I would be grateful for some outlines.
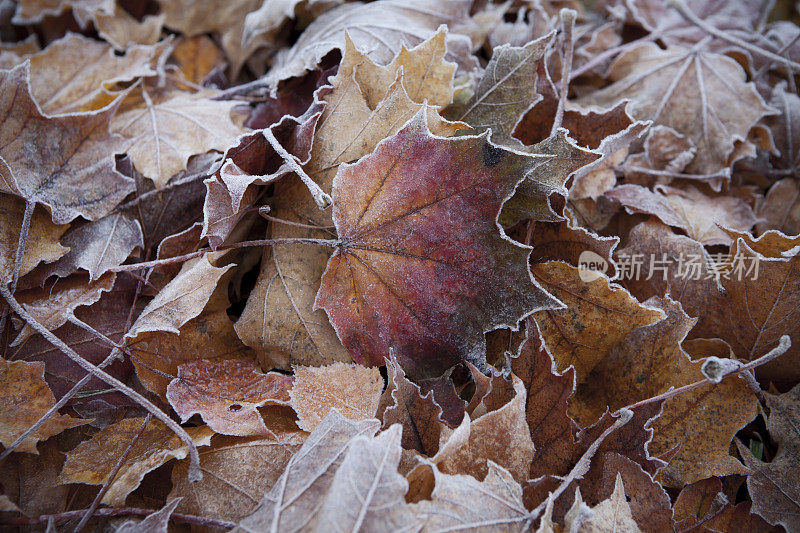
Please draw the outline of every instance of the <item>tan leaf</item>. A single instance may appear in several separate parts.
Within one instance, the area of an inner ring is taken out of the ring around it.
[[[519,378],[513,377],[513,384],[515,395],[512,400],[498,409],[487,413],[471,421],[466,414],[460,426],[454,430],[444,427],[440,439],[439,451],[431,460],[443,472],[450,474],[468,474],[478,479],[483,479],[490,470],[489,464],[494,463],[506,470],[518,481],[527,480],[534,451],[534,445],[529,434],[525,415],[526,395],[524,386]]]
[[[96,280],[110,269],[121,265],[136,248],[144,248],[142,229],[139,222],[124,213],[114,213],[106,216],[99,220],[75,227],[66,233],[60,242],[70,250],[64,256],[46,268],[46,275],[56,275],[64,278],[80,269],[88,270],[91,280]]]
[[[653,120],[655,124],[668,126],[692,141],[697,148],[697,155],[687,168],[688,172],[709,174],[725,169],[736,140],[745,140],[750,129],[760,118],[772,111],[764,102],[751,83],[747,83],[744,70],[732,58],[694,48],[671,47],[667,50],[660,49],[657,45],[648,43],[634,48],[615,61],[609,75],[614,84],[583,99],[588,103],[606,106],[614,105],[622,98],[631,98],[631,112],[638,120]]]
[[[48,214],[41,208],[36,208],[32,217],[20,269],[20,276],[27,274],[37,265],[41,262],[50,263],[58,259],[68,252],[67,248],[59,244],[59,239],[69,227],[65,225],[57,225],[53,224]],[[13,276],[14,265],[25,206],[24,202],[15,196],[0,193],[0,274],[3,283],[9,284]]]
[[[336,362],[326,367],[295,367],[294,380],[290,393],[292,408],[297,412],[299,419],[298,426],[307,431],[313,431],[332,409],[336,409],[344,416],[353,420],[373,419],[377,411],[383,386],[383,380],[377,368],[369,368],[353,364]]]
[[[334,523],[346,530],[370,532],[396,531],[417,528],[418,519],[413,516],[404,498],[408,488],[408,481],[397,471],[401,456],[401,425],[394,425],[374,438],[359,434],[352,440],[343,461],[337,470],[320,511],[321,525]]]
[[[577,383],[583,383],[591,371],[627,333],[639,326],[654,322],[663,315],[660,311],[643,306],[623,288],[610,283],[605,276],[586,271],[580,271],[576,268],[560,262],[550,262],[532,265],[532,271],[535,278],[544,288],[566,304],[567,309],[539,311],[533,315],[547,347],[555,360],[557,371],[562,372],[571,365],[575,368]],[[580,278],[588,273],[593,279],[587,282]]]
[[[451,103],[453,95],[453,77],[456,65],[445,60],[447,32],[446,26],[441,26],[433,36],[410,50],[403,44],[398,54],[389,65],[381,66],[368,59],[368,55],[358,51],[350,36],[347,36],[346,51],[349,60],[356,64],[355,75],[356,82],[361,89],[368,106],[374,109],[386,95],[385,87],[390,87],[397,77],[399,70],[403,70],[403,85],[409,98],[414,102],[421,103],[425,101],[432,106],[445,106]]]
[[[67,323],[78,307],[91,305],[99,300],[103,292],[108,292],[113,288],[116,276],[115,274],[108,274],[93,282],[87,283],[84,276],[75,276],[60,282],[50,290],[33,291],[20,299],[25,309],[35,317],[43,326],[52,331]],[[10,345],[17,346],[35,334],[35,329],[26,323],[22,330]]]
[[[591,508],[584,504],[579,491],[575,494],[575,501],[565,518],[565,528],[571,532],[582,533],[589,533],[609,531],[624,533],[639,533],[640,529],[632,517],[630,508],[627,501],[621,475],[617,475],[614,492],[610,498]]]
[[[352,441],[360,435],[371,437],[378,431],[380,424],[377,420],[353,421],[341,415],[337,410],[332,410],[308,437],[301,448],[289,461],[280,479],[276,482],[251,514],[240,522],[239,527],[234,530],[238,533],[257,531],[280,530],[297,527],[304,524],[318,524],[321,506],[334,481],[336,471],[342,463]]]
[[[251,360],[229,360],[213,363],[203,359],[182,364],[178,368],[178,376],[168,384],[166,398],[184,423],[194,414],[199,413],[209,427],[220,434],[240,436],[269,436],[271,433],[265,424],[257,408],[268,405],[289,404],[289,391],[293,381],[293,377],[273,372],[266,374],[262,373],[256,362]]]
[[[134,46],[121,56],[116,55],[110,45],[69,32],[65,37],[54,42],[30,59],[30,83],[32,96],[44,113],[51,115],[96,110],[105,106],[119,94],[111,90],[115,84],[134,80],[141,77],[156,75],[156,65],[166,50],[166,43],[155,46]]]
[[[346,34],[353,40],[355,48],[365,51],[371,61],[381,64],[389,63],[404,44],[410,47],[430,38],[441,24],[447,24],[452,29],[469,18],[469,3],[459,0],[437,0],[432,9],[430,3],[422,0],[405,0],[389,2],[382,0],[378,3],[364,4],[347,4],[334,8],[317,18],[303,33],[292,48],[279,54],[273,67],[264,79],[271,87],[277,87],[278,82],[301,74],[316,67],[319,61],[333,49],[345,50]],[[474,60],[469,55],[471,43],[468,37],[450,32],[447,37],[448,59],[460,63],[467,63],[472,69]],[[375,20],[388,21],[376,28]]]
[[[225,59],[223,53],[207,35],[198,35],[181,41],[177,44],[172,52],[172,57],[176,60],[181,72],[188,81],[200,85],[206,77],[216,69],[225,64]]]
[[[6,448],[30,427],[56,403],[55,398],[44,380],[45,364],[40,362],[10,361],[0,358],[0,382],[4,383],[0,390],[0,441]],[[38,429],[24,440],[15,450],[22,452],[37,453],[36,443],[70,428],[88,423],[89,421],[55,413]]]
[[[125,451],[144,425],[143,431],[131,449],[101,502],[113,506],[123,506],[127,495],[137,488],[146,474],[172,459],[184,459],[188,453],[188,447],[169,429],[160,421],[151,418],[144,426],[145,418],[127,418],[108,426],[97,433],[90,439],[81,443],[67,454],[67,459],[58,478],[58,483],[83,483],[91,485],[101,485],[105,483]],[[186,429],[196,446],[209,446],[213,431],[205,426]]]
[[[224,151],[243,131],[231,121],[230,111],[238,103],[233,101],[216,101],[210,99],[211,93],[188,94],[169,90],[158,91],[144,85],[125,99],[111,122],[111,130],[123,136],[128,142],[127,152],[137,170],[148,178],[152,179],[158,188],[164,187],[173,175],[187,168],[188,159],[193,155],[200,154],[213,150]]]
[[[234,73],[238,72],[245,61],[255,49],[268,43],[267,39],[259,39],[249,44],[243,42],[245,17],[248,13],[257,9],[261,2],[256,0],[159,0],[161,11],[165,16],[165,26],[179,31],[188,37],[214,32],[220,34],[220,39],[224,50],[233,67]]]
[[[165,17],[163,14],[155,15],[146,15],[140,22],[116,4],[113,16],[103,13],[96,13],[94,17],[94,24],[98,34],[118,50],[125,50],[136,45],[153,45],[158,41],[161,35]]]
[[[291,458],[300,448],[307,436],[290,422],[281,428],[271,423],[269,427],[274,436],[266,439],[255,437],[245,439],[219,436],[213,438],[211,447],[199,449],[201,468],[205,475],[200,482],[188,482],[188,460],[184,459],[176,464],[172,473],[173,488],[168,498],[183,497],[177,509],[178,512],[231,521],[236,521],[248,515],[264,495],[274,486]]]
[[[108,213],[126,196],[134,190],[133,181],[115,170],[114,152],[122,152],[122,137],[108,133],[108,122],[116,107],[111,106],[92,113],[49,118],[41,113],[31,96],[28,84],[29,66],[25,63],[10,70],[0,70],[0,154],[0,191],[12,193],[29,201],[43,204],[49,208],[54,223],[63,224],[79,216],[94,220]]]
[[[733,240],[716,225],[739,231],[749,231],[756,220],[751,208],[742,199],[732,196],[707,196],[698,189],[690,186],[681,189],[673,187],[657,185],[653,192],[643,187],[625,184],[617,187],[605,194],[620,202],[631,212],[651,214],[657,216],[666,224],[684,229],[690,237],[706,245],[724,244],[729,245]]]
[[[211,264],[208,254],[202,257],[185,263],[179,274],[164,287],[140,314],[125,337],[131,339],[144,332],[170,332],[179,334],[182,326],[202,312],[215,290],[221,278],[233,265],[218,267]]]
[[[113,14],[115,1],[111,0],[23,0],[18,3],[13,20],[14,24],[26,24],[40,22],[46,15],[58,15],[66,9],[71,8],[74,17],[81,27],[85,26],[95,13]]]
[[[461,530],[476,531],[523,532],[528,524],[529,514],[522,501],[522,489],[508,471],[489,460],[487,475],[482,482],[469,475],[449,475],[441,472],[434,468],[435,486],[430,501],[425,501],[412,505],[412,509],[425,521],[422,531],[428,532]]]

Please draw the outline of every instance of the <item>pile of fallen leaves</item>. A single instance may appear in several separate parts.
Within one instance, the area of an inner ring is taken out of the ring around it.
[[[800,29],[798,7],[784,0],[512,0],[265,0],[0,0],[0,525],[16,530],[236,531],[800,531]]]

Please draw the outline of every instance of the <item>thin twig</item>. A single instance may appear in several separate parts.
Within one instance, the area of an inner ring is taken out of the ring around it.
[[[264,136],[272,147],[298,176],[308,189],[318,206],[322,209],[329,207],[332,203],[331,196],[324,192],[302,168],[299,163],[296,157],[288,152],[280,143],[274,135],[270,127],[262,131]]]
[[[778,346],[766,354],[752,361],[742,365],[719,376],[720,381],[732,375],[748,371],[769,362],[786,353],[791,346],[791,340],[788,335],[784,335],[780,338]],[[673,389],[653,397],[634,403],[622,408],[620,411],[627,409],[631,410],[657,401],[666,400],[702,386],[715,383],[707,378],[675,389]]]
[[[779,62],[795,70],[800,69],[800,63],[795,62],[769,51],[730,35],[718,29],[702,20],[693,12],[688,8],[683,0],[668,0],[667,5],[677,10],[683,17],[696,26],[710,35],[734,45],[777,62]]]
[[[271,239],[250,241],[246,241],[218,247],[216,249],[206,248],[184,255],[138,263],[123,265],[109,269],[108,272],[121,272],[155,267],[174,263],[183,262],[209,253],[229,250],[247,247],[268,246],[278,244],[308,244],[331,247],[336,247],[340,242],[335,240],[308,238],[279,238],[277,239]]]
[[[0,513],[0,523],[10,525],[25,525],[46,524],[50,520],[61,522],[73,519],[85,513],[87,509],[81,509],[56,514],[33,517],[14,517],[4,516],[9,513]],[[225,529],[231,529],[237,527],[235,523],[179,513],[172,513],[170,519],[180,523]],[[135,508],[102,508],[94,511],[94,516],[107,517],[132,516],[147,516],[158,511],[149,509]]]
[[[561,80],[560,95],[553,124],[551,130],[551,136],[555,134],[562,123],[567,98],[569,91],[569,84],[572,67],[574,49],[573,36],[573,32],[575,21],[577,14],[575,10],[565,8],[560,10],[560,15],[563,33],[564,47],[561,53]]]
[[[102,340],[112,348],[122,349],[122,345],[112,340],[104,334],[78,318],[72,313],[68,317],[68,321]]]
[[[10,289],[12,293],[16,291],[17,284],[21,268],[23,258],[27,244],[27,238],[29,233],[30,225],[35,206],[35,202],[27,201],[24,212],[15,256],[14,269],[10,285]]]
[[[0,293],[7,302],[14,312],[52,344],[60,350],[83,369],[115,388],[136,402],[162,422],[179,437],[187,447],[190,460],[189,471],[189,481],[198,481],[203,478],[200,468],[199,456],[196,446],[186,431],[166,414],[146,398],[117,379],[87,361],[44,326],[19,303],[9,291],[8,287],[0,284]]]
[[[140,438],[151,419],[151,414],[148,413],[136,434],[130,442],[118,460],[114,468],[96,496],[78,523],[73,530],[73,533],[79,533],[91,518],[98,507],[106,493],[107,493],[133,448]]]
[[[593,457],[602,442],[613,432],[630,421],[633,416],[633,411],[629,409],[623,408],[613,414],[619,418],[608,428],[593,442],[556,489],[550,493],[548,499],[557,500],[575,480],[579,479],[588,472]],[[528,520],[528,525],[536,520],[544,510],[548,500],[545,500],[530,513]]]
[[[35,206],[35,202],[26,201],[26,204],[20,229],[13,267],[12,278],[10,284],[10,290],[12,294],[16,291],[17,284],[25,251],[27,244],[27,239],[29,232],[30,224]],[[0,317],[0,335],[4,331],[8,314],[5,311]]]

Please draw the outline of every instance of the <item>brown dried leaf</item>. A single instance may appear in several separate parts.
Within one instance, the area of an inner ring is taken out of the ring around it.
[[[727,167],[728,157],[734,149],[734,142],[746,140],[750,128],[762,117],[772,112],[759,95],[752,83],[747,83],[744,70],[734,60],[722,55],[700,50],[675,47],[663,51],[657,45],[648,43],[631,50],[616,60],[609,75],[614,84],[591,94],[584,101],[591,104],[610,106],[627,97],[632,99],[630,108],[634,117],[670,127],[694,142],[698,152],[686,171],[707,174],[717,172]]]
[[[64,455],[59,451],[54,439],[38,446],[38,454],[17,453],[10,456],[4,460],[3,467],[0,471],[0,484],[5,495],[27,516],[40,516],[46,514],[53,514],[65,511],[68,505],[69,487],[60,486],[55,482],[64,461]]]
[[[199,315],[211,298],[221,278],[233,265],[218,268],[210,262],[210,254],[185,263],[179,274],[168,283],[145,308],[134,323],[126,338],[131,339],[144,332],[170,332],[179,334],[181,326]]]
[[[27,274],[40,262],[51,263],[67,253],[68,249],[59,244],[59,239],[69,227],[65,225],[58,226],[52,223],[49,215],[41,207],[37,207],[34,211],[30,224],[25,249],[20,268],[20,276]],[[10,283],[13,277],[14,265],[22,221],[25,208],[25,203],[20,199],[11,195],[0,193],[0,275],[2,283]]]
[[[185,169],[191,156],[213,150],[224,151],[243,131],[231,120],[230,111],[238,102],[211,100],[212,93],[189,94],[168,89],[159,90],[144,85],[128,95],[111,121],[111,130],[123,136],[129,142],[126,150],[136,169],[155,183],[157,188],[163,188],[172,176]]]
[[[14,24],[27,24],[41,22],[44,17],[50,15],[58,15],[68,8],[72,8],[72,14],[81,27],[85,26],[95,13],[113,14],[115,1],[111,0],[21,0],[17,5],[13,20]]]
[[[182,40],[177,44],[172,52],[172,56],[176,61],[181,72],[186,79],[195,84],[201,84],[207,76],[225,64],[225,56],[212,39],[205,35],[198,35],[187,39]]]
[[[432,390],[423,395],[419,386],[407,379],[402,369],[395,359],[391,359],[387,365],[389,375],[388,384],[382,395],[377,412],[383,423],[383,430],[394,424],[399,424],[403,427],[401,444],[404,449],[417,451],[428,456],[434,456],[438,450],[440,435],[444,425],[442,418],[443,414],[442,409],[436,402]]]
[[[294,367],[294,383],[290,392],[290,404],[297,413],[299,418],[298,426],[307,431],[313,431],[328,414],[332,410],[336,409],[342,415],[353,420],[363,420],[375,418],[383,386],[383,380],[377,368],[369,368],[357,365],[336,362],[326,367]]]
[[[111,290],[102,292],[99,301],[91,305],[77,307],[74,312],[76,317],[115,342],[120,342],[125,332],[126,324],[132,308],[134,312],[141,310],[142,305],[136,305],[136,280],[120,274]],[[58,400],[78,381],[86,376],[86,371],[40,335],[36,334],[5,353],[8,359],[45,362],[45,379]],[[108,357],[112,348],[103,340],[86,330],[72,323],[68,322],[52,332],[87,361],[96,365]],[[108,384],[93,376],[82,390],[91,393],[103,391],[103,395],[91,394],[71,399],[69,405],[82,404],[95,404],[131,406],[131,401],[127,396],[108,390]],[[118,360],[103,369],[124,382],[132,370],[131,362]],[[86,278],[81,281],[86,288]],[[63,283],[57,282],[56,289]]]
[[[492,129],[492,140],[498,144],[519,147],[520,143],[511,136],[521,118],[542,97],[536,93],[537,65],[552,42],[552,34],[518,47],[506,45],[494,48],[491,59],[482,78],[478,82],[469,101],[462,104],[455,104],[446,110],[445,116],[450,119],[465,122],[478,132],[488,129]]]
[[[251,514],[240,522],[236,532],[278,530],[305,525],[313,525],[317,523],[321,506],[334,481],[336,471],[342,463],[352,441],[359,436],[372,437],[378,431],[380,424],[377,420],[351,421],[333,409],[308,437],[301,448],[290,460],[281,476]]]
[[[511,360],[512,372],[521,379],[527,392],[525,412],[528,427],[535,451],[529,475],[531,479],[552,473],[564,473],[569,471],[575,459],[575,434],[578,428],[567,413],[568,401],[575,388],[574,368],[568,368],[561,376],[555,372],[553,359],[541,343],[538,331],[532,323],[528,338],[517,357]]]
[[[789,235],[795,235],[800,234],[800,186],[794,178],[786,178],[777,182],[770,188],[765,197],[758,207],[756,213],[758,217],[756,227],[759,234],[763,233],[769,230],[777,230]]]
[[[116,274],[108,274],[93,282],[87,283],[85,277],[81,276],[72,277],[61,282],[47,291],[43,290],[34,291],[19,299],[26,310],[34,316],[38,322],[52,331],[66,324],[77,308],[93,304],[101,298],[102,293],[110,291],[114,286]],[[35,334],[35,329],[26,323],[22,330],[13,341],[10,346],[17,346]]]
[[[246,14],[257,9],[261,3],[257,0],[157,0],[161,7],[161,11],[165,16],[165,26],[181,32],[188,37],[209,33],[218,33],[223,48],[228,58],[233,66],[234,74],[238,72],[241,67],[253,51],[260,46],[266,44],[266,40],[262,39],[248,45],[243,41],[244,37],[243,33]]]
[[[703,379],[702,361],[691,361],[680,345],[696,322],[685,314],[679,304],[670,299],[660,300],[654,298],[645,302],[650,307],[663,310],[666,316],[664,320],[632,330],[594,370],[579,388],[570,412],[582,423],[589,423],[608,409],[615,410],[624,406]],[[716,385],[710,384],[668,400],[660,417],[652,424],[655,432],[650,449],[653,454],[661,455],[679,448],[662,474],[666,486],[679,487],[713,475],[724,475],[747,472],[729,453],[730,443],[737,431],[757,415],[757,400],[743,379],[732,377]]]
[[[681,189],[658,184],[653,191],[637,185],[620,185],[605,194],[623,204],[630,213],[643,213],[655,215],[666,224],[684,229],[690,237],[706,245],[724,244],[729,246],[732,240],[718,225],[738,231],[750,231],[756,220],[751,208],[741,199],[734,196],[707,196],[695,187],[687,186]]]
[[[627,501],[621,475],[617,474],[614,491],[611,497],[592,508],[583,503],[580,492],[576,492],[575,499],[572,507],[565,516],[565,528],[571,532],[582,533],[599,533],[605,531],[632,533],[637,533],[641,531],[633,519],[629,505]]]
[[[98,34],[102,37],[117,50],[125,50],[138,45],[152,45],[159,41],[164,23],[165,15],[146,15],[139,21],[117,5],[115,5],[114,14],[110,15],[100,12],[94,14],[94,24]]]
[[[557,371],[562,372],[571,365],[575,368],[577,383],[584,382],[592,369],[606,357],[616,343],[636,327],[651,323],[663,317],[660,311],[643,306],[623,288],[611,283],[601,274],[553,261],[532,265],[532,271],[536,280],[545,288],[567,305],[565,309],[548,310],[537,312],[533,316],[541,332],[545,344],[555,360]],[[581,276],[585,276],[592,281],[584,281]]]
[[[89,440],[83,442],[67,454],[67,459],[58,478],[58,483],[83,483],[93,485],[104,485],[123,453],[142,428],[145,418],[127,418],[102,429]],[[188,447],[169,429],[161,422],[151,418],[145,426],[142,433],[130,451],[102,500],[106,505],[123,506],[127,495],[137,488],[146,474],[172,459],[184,459],[188,453]],[[213,431],[205,426],[186,429],[196,446],[209,446]]]
[[[780,525],[791,531],[800,528],[800,490],[796,478],[800,463],[800,447],[797,421],[800,416],[800,384],[781,395],[767,395],[767,404],[770,410],[767,426],[771,437],[778,445],[778,451],[769,463],[758,460],[737,440],[738,449],[745,463],[753,472],[748,478],[747,484],[753,503],[753,511],[775,526]]]
[[[70,250],[57,261],[43,269],[46,276],[54,275],[65,278],[79,269],[89,271],[90,280],[96,280],[109,270],[122,264],[136,248],[144,248],[142,229],[139,222],[124,213],[120,212],[108,215],[97,221],[74,227],[63,236],[60,242]]]
[[[465,530],[474,531],[525,532],[529,519],[529,515],[522,501],[522,489],[508,471],[489,460],[488,473],[482,482],[469,475],[449,475],[441,472],[434,468],[435,486],[430,501],[424,501],[412,505],[412,509],[424,520],[423,532]]]
[[[0,71],[0,142],[0,191],[17,195],[28,201],[41,203],[49,208],[54,223],[63,224],[79,216],[94,220],[108,213],[126,196],[133,191],[133,182],[115,170],[114,153],[122,151],[122,137],[108,132],[108,122],[115,109],[113,105],[91,113],[49,118],[42,114],[30,94],[28,62],[7,71]]]
[[[508,471],[518,482],[527,480],[534,451],[534,445],[529,434],[525,415],[526,395],[524,385],[519,378],[513,377],[513,385],[516,395],[507,403],[498,409],[487,413],[472,421],[466,414],[460,426],[454,430],[443,428],[440,438],[439,451],[431,460],[441,472],[449,474],[468,474],[478,479],[484,479],[493,463]]]
[[[268,436],[272,434],[265,424],[257,408],[267,405],[287,405],[293,378],[276,372],[262,373],[257,363],[251,360],[227,360],[215,363],[201,359],[182,364],[178,368],[178,375],[167,387],[166,398],[184,423],[194,414],[199,413],[205,422],[217,433],[238,436]]]
[[[264,495],[275,485],[292,456],[299,450],[308,435],[301,431],[289,420],[285,422],[281,419],[282,424],[270,422],[269,427],[274,436],[270,438],[253,438],[213,437],[211,447],[199,449],[201,467],[205,475],[200,482],[188,482],[188,460],[184,459],[175,466],[172,473],[173,488],[168,498],[183,497],[177,509],[178,512],[231,521],[237,521],[248,515]]]
[[[4,383],[0,390],[0,441],[6,448],[32,425],[57,402],[44,380],[44,364],[39,362],[10,361],[0,358],[0,382]],[[15,450],[28,453],[37,453],[36,442],[44,440],[67,429],[88,423],[89,421],[55,413],[42,426],[23,441]]]
[[[114,530],[123,533],[167,533],[171,516],[180,502],[180,498],[170,501],[161,509],[150,514],[141,521],[127,520],[121,524]]]
[[[127,346],[139,378],[146,388],[164,397],[170,380],[175,377],[181,364],[201,359],[246,359],[252,352],[240,342],[233,329],[233,325],[225,310],[228,301],[220,303],[212,301],[201,314],[182,325],[178,333],[159,331],[141,333],[127,340]]]
[[[165,43],[153,46],[133,46],[123,55],[116,55],[110,45],[69,32],[65,37],[54,42],[30,59],[30,84],[32,96],[44,113],[54,115],[96,110],[105,106],[119,95],[113,88],[117,83],[126,82],[156,74],[156,65],[166,50]]]
[[[343,461],[337,470],[320,511],[320,525],[325,528],[332,523],[347,530],[379,533],[384,531],[415,530],[419,519],[413,515],[404,498],[408,488],[408,481],[397,471],[401,457],[401,425],[394,425],[375,437],[359,435],[352,440]]]

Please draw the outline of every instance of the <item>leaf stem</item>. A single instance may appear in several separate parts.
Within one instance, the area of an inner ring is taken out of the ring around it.
[[[88,509],[83,509],[36,517],[5,517],[0,514],[0,523],[10,525],[25,525],[46,524],[51,519],[57,522],[73,519],[85,513]],[[179,513],[173,513],[170,518],[176,522],[228,530],[237,527],[235,523]],[[149,509],[135,508],[101,508],[94,511],[93,515],[103,517],[136,516],[145,517],[158,511]]]
[[[324,209],[332,205],[332,200],[330,196],[322,190],[312,178],[305,173],[296,157],[288,152],[280,143],[274,135],[270,127],[261,131],[272,147],[283,159],[295,173],[299,176],[301,180],[306,186],[320,209]]]
[[[138,263],[123,265],[107,270],[110,272],[121,272],[155,267],[174,263],[183,262],[213,252],[223,251],[248,247],[267,246],[279,244],[310,244],[331,247],[335,247],[339,244],[338,240],[307,238],[278,238],[274,239],[247,241],[217,247],[216,249],[206,248],[184,255]]]
[[[0,284],[0,293],[14,312],[52,344],[66,355],[83,369],[121,392],[143,407],[175,433],[187,447],[190,460],[189,471],[189,481],[198,481],[203,478],[200,468],[199,455],[196,447],[188,433],[165,413],[139,393],[135,391],[114,377],[87,361],[59,338],[44,326],[17,301],[5,285]]]
[[[555,116],[550,135],[554,135],[562,124],[566,101],[569,91],[569,83],[571,78],[571,74],[574,51],[573,35],[573,31],[577,13],[575,10],[565,8],[560,11],[561,22],[563,30],[564,48],[561,53],[561,78],[560,95]]]

